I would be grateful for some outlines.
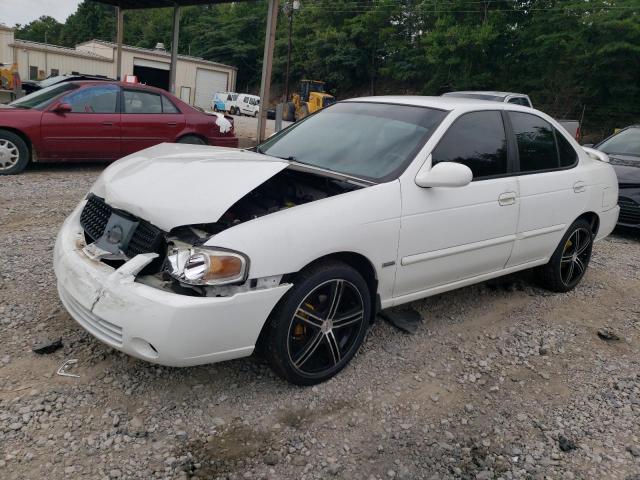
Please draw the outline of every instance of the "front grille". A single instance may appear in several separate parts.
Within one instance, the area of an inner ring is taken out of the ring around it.
[[[630,198],[621,196],[618,200],[618,204],[620,207],[620,212],[618,222],[621,223],[631,225],[640,225],[640,205]]]
[[[139,222],[124,252],[127,257],[132,258],[139,254],[152,252],[157,253],[162,257],[164,249],[164,232],[151,224],[145,221],[125,212],[117,211],[122,215]],[[113,209],[101,198],[95,195],[91,194],[81,214],[80,222],[87,236],[93,241],[98,240],[103,234]]]
[[[100,198],[91,194],[81,214],[80,222],[87,235],[94,241],[101,237],[105,229],[110,216],[113,210]]]
[[[123,340],[123,333],[122,328],[97,316],[82,305],[70,294],[63,287],[59,285],[59,295],[62,302],[66,309],[77,322],[90,333],[103,342],[116,346],[122,346]]]

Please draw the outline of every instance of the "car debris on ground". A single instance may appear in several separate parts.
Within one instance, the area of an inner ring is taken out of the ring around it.
[[[59,337],[54,339],[42,339],[32,347],[32,352],[39,354],[48,354],[53,353],[59,349],[63,347],[62,339],[63,338]]]

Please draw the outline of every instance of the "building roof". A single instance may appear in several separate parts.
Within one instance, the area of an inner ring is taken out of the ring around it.
[[[46,43],[18,39],[14,39],[14,41],[8,45],[14,48],[23,48],[25,49],[51,53],[55,53],[99,61],[106,62],[112,62],[113,60],[95,53],[86,51],[79,51],[72,48],[63,47]]]
[[[246,0],[92,0],[100,3],[110,5],[126,9],[142,9],[151,8],[172,7],[176,5],[183,6],[196,5],[213,4],[232,3],[235,1],[248,1]]]
[[[124,50],[143,53],[149,55],[155,55],[161,57],[170,59],[170,53],[162,50],[151,49],[126,45],[122,45],[122,49]],[[178,55],[178,58],[182,60],[196,62],[213,66],[219,66],[235,70],[239,70],[237,67],[217,62],[207,60],[200,57],[196,57],[187,55]],[[115,42],[104,41],[104,40],[93,39],[79,44],[77,46],[82,46],[94,43],[110,47],[114,49],[118,47]],[[84,52],[86,50],[80,50]]]

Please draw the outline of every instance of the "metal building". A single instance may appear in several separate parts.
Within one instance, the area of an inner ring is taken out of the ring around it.
[[[113,78],[117,77],[116,52],[117,44],[100,40],[92,40],[79,44],[74,48],[67,48],[54,45],[15,39],[13,29],[0,25],[0,63],[17,63],[21,78],[35,80],[45,78],[51,75],[77,73],[103,75]],[[219,91],[235,91],[237,68],[191,56],[179,55],[177,59],[176,78],[176,95],[188,103],[209,109],[214,94]],[[170,54],[160,45],[155,50],[122,45],[122,75],[136,75],[140,82],[169,90]]]

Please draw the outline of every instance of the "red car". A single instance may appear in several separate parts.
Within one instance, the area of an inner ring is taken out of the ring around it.
[[[162,142],[194,143],[237,148],[238,141],[234,134],[232,118],[216,114],[209,115],[188,105],[165,91],[152,87],[116,82],[94,81],[73,81],[59,84],[34,92],[7,105],[0,105],[0,174],[15,174],[23,170],[29,162],[111,161]]]

